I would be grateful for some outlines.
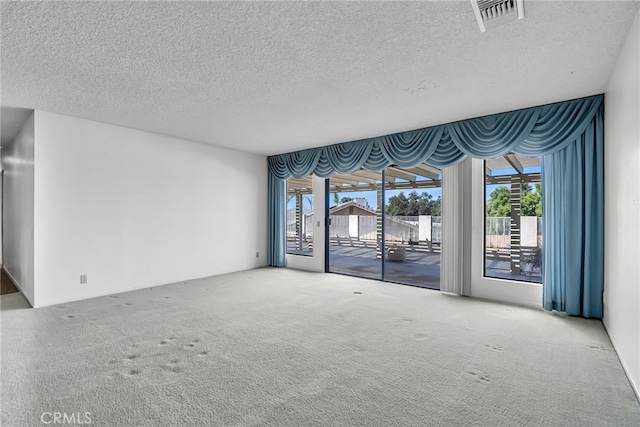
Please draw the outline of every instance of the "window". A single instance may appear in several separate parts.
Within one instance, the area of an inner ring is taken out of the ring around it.
[[[497,278],[542,283],[542,237],[541,233],[542,217],[542,197],[540,169],[541,162],[539,157],[530,158],[512,154],[508,154],[502,157],[485,161],[485,175],[484,190],[485,209],[484,222],[485,227],[484,242],[484,277]]]
[[[306,256],[312,256],[313,252],[314,223],[313,216],[313,176],[310,175],[302,179],[290,178],[287,183],[287,254],[301,255]]]

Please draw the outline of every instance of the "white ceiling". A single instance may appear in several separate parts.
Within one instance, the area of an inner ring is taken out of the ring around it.
[[[602,93],[620,48],[640,5],[638,1],[573,2],[569,1],[545,2],[525,0],[525,19],[480,34],[469,0],[434,2],[1,2],[2,141],[12,138],[30,109],[40,109],[262,154],[272,154],[375,136],[530,106]]]

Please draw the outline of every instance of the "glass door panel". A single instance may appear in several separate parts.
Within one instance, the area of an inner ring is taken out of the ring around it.
[[[424,164],[411,168],[402,168],[391,166],[385,170],[384,209],[385,214],[384,225],[384,280],[423,287],[439,289],[440,285],[441,203],[441,170]]]
[[[329,187],[330,194],[329,225],[329,272],[339,273],[374,279],[382,279],[382,258],[381,235],[382,207],[380,202],[382,189],[382,173],[362,170],[349,174],[338,174],[330,178]]]

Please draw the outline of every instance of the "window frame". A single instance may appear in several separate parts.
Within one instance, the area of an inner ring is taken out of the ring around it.
[[[487,186],[490,185],[504,186],[511,194],[513,182],[511,179],[512,176],[519,176],[520,180],[516,183],[521,187],[525,184],[532,184],[541,183],[541,175],[539,179],[530,180],[540,173],[535,172],[531,173],[524,173],[520,175],[513,169],[514,173],[501,175],[494,175],[494,177],[509,177],[511,183],[501,183],[487,184],[487,174],[485,173],[483,177],[483,199],[484,203],[483,226],[483,238],[485,254],[483,266],[483,273],[484,277],[492,279],[501,279],[501,277],[487,275],[486,255],[487,241],[486,228],[487,218],[491,218],[486,215],[487,207],[487,199],[489,195],[487,193]],[[507,280],[515,281],[519,282],[536,283],[541,285],[542,277],[542,271],[540,266],[540,276],[529,276],[532,278],[527,280],[524,273],[522,253],[522,248],[530,248],[530,246],[523,246],[521,240],[519,247],[521,255],[519,263],[520,274],[521,278],[507,278]],[[520,216],[518,223],[518,231],[522,239],[522,216]],[[522,191],[520,191],[520,205],[516,211],[522,212]],[[510,231],[512,224],[511,215],[513,215],[513,208],[512,206],[509,224]],[[483,159],[483,166],[486,172],[487,161]],[[536,230],[536,247],[537,243],[537,228]],[[513,263],[510,258],[509,263]]]
[[[471,159],[472,163],[471,182],[467,184],[471,186],[471,210],[472,222],[471,245],[471,296],[481,298],[540,307],[542,299],[542,284],[533,282],[525,282],[507,279],[484,277],[485,263],[485,242],[484,231],[485,195],[484,188],[485,164],[483,159]]]
[[[296,237],[300,242],[305,241],[307,245],[307,250],[298,247],[295,251],[290,251],[289,244],[289,198],[290,194],[289,189],[290,178],[285,181],[285,191],[286,203],[285,208],[287,220],[285,233],[286,245],[285,252],[287,256],[292,256],[313,257],[314,242],[316,237],[314,223],[316,218],[315,213],[315,202],[314,179],[314,175],[310,175],[304,178],[308,178],[312,181],[310,187],[301,187],[307,191],[296,192],[295,197],[294,218],[297,229],[295,231]],[[306,233],[306,228],[305,201],[305,197],[311,195],[311,203],[310,210],[313,217],[310,223],[311,235],[311,239],[307,241],[306,236],[300,236],[301,231]],[[298,212],[300,212],[301,220],[298,222]]]

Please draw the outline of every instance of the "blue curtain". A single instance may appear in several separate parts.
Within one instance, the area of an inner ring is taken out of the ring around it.
[[[301,178],[311,174],[327,178],[337,173],[346,174],[360,169],[381,170],[393,164],[408,167],[424,162],[437,167],[444,167],[456,164],[468,157],[487,159],[513,152],[525,156],[544,156],[543,187],[552,189],[544,197],[546,219],[543,234],[545,249],[543,256],[543,280],[545,292],[545,308],[593,317],[601,317],[602,305],[603,236],[596,231],[602,230],[602,119],[603,95],[590,97],[493,115],[384,136],[277,155],[268,157],[271,220],[269,232],[271,241],[269,259],[272,266],[283,266],[285,256],[285,190],[282,184],[276,189],[274,183],[292,177]],[[580,277],[574,281],[581,284],[578,290],[568,283],[569,275],[573,284],[578,266],[582,268]],[[569,157],[578,159],[578,152],[585,158],[568,169]],[[582,303],[573,304],[574,298],[567,293],[579,293]],[[585,153],[591,140],[599,149]],[[581,249],[577,255],[574,243],[579,235]],[[568,200],[575,204],[571,205],[572,216],[567,216]],[[554,188],[562,184],[566,186],[563,192]],[[556,297],[558,292],[564,292],[563,300]],[[573,309],[576,304],[583,308],[577,312]],[[548,269],[552,264],[558,271]]]
[[[286,241],[286,192],[285,181],[270,173],[268,177],[268,237],[267,242],[268,246],[267,255],[269,265],[279,267],[285,267]]]
[[[548,310],[555,310],[585,317],[601,318],[603,314],[602,298],[604,275],[603,268],[604,244],[603,135],[603,115],[601,109],[581,136],[563,149],[543,157],[543,201],[544,211],[543,236],[545,249],[543,255],[544,284],[543,289],[543,307]]]

